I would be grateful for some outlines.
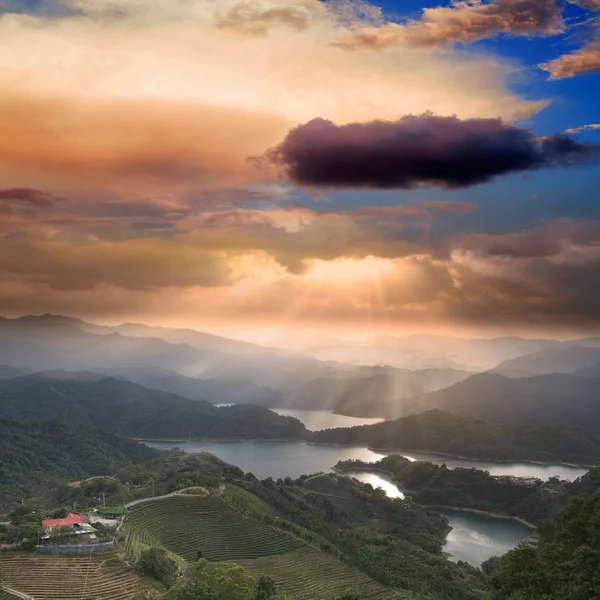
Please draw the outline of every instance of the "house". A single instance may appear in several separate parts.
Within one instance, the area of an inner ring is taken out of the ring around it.
[[[49,519],[41,521],[46,533],[43,539],[48,539],[52,533],[58,531],[58,530],[70,533],[72,535],[89,535],[91,539],[95,538],[94,534],[96,530],[89,524],[87,515],[70,514],[66,518],[54,519]]]

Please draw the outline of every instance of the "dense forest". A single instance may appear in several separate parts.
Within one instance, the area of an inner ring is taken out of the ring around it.
[[[41,373],[0,382],[0,417],[16,420],[51,420],[56,419],[73,424],[94,426],[121,435],[138,438],[173,439],[225,438],[260,439],[302,439],[306,437],[306,429],[300,421],[291,417],[283,417],[265,408],[249,405],[240,405],[218,408],[205,401],[194,401],[169,393],[144,387],[136,383],[110,378],[103,378],[91,381],[81,380],[56,380]]]
[[[561,481],[556,478],[533,485],[526,485],[496,478],[487,472],[473,468],[469,469],[462,468],[448,469],[445,464],[439,465],[426,462],[412,462],[398,455],[390,455],[375,463],[365,463],[361,461],[347,461],[338,463],[335,469],[339,472],[361,470],[378,470],[388,473],[403,491],[407,492],[413,501],[430,506],[446,506],[487,511],[522,519],[537,525],[544,524],[559,514],[573,497],[590,495],[600,487],[600,468],[593,469],[574,482]]]
[[[488,423],[480,420],[456,416],[439,410],[434,409],[420,414],[372,425],[333,429],[311,433],[308,441],[327,444],[365,445],[380,448],[439,453],[482,460],[501,461],[553,461],[584,464],[600,464],[600,436],[578,428],[566,426]]]
[[[600,492],[591,497],[574,499],[562,514],[548,529],[542,540],[540,549],[523,544],[499,558],[491,559],[481,566],[490,575],[495,600],[594,600],[600,597],[600,573],[598,569],[600,562]]]
[[[60,481],[72,481],[86,477],[111,474],[125,466],[149,464],[160,456],[159,452],[137,442],[111,434],[105,431],[84,426],[74,426],[55,421],[26,423],[0,419],[0,502],[19,501],[22,497],[26,498],[50,487]]]

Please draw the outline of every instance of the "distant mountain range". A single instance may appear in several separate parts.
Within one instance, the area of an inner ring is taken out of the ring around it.
[[[352,364],[328,361],[185,329],[177,329],[128,324],[112,327],[100,326],[69,317],[45,315],[0,320],[0,366],[0,381],[36,372],[46,372],[45,378],[64,382],[77,378],[82,382],[103,384],[98,379],[108,377],[197,402],[247,404],[270,408],[290,408],[300,410],[325,410],[349,416],[393,418],[432,408],[447,410],[460,415],[496,420],[560,422],[595,428],[600,416],[595,403],[600,367],[600,337],[565,342],[547,339],[527,340],[512,337],[472,340],[439,336],[422,335],[401,337],[381,336],[364,345],[344,346],[358,360],[368,361],[372,348],[384,349],[391,362],[405,364],[420,356],[423,363],[440,363],[440,367],[413,370],[386,365]],[[488,366],[492,369],[485,373],[447,367],[448,364]]]
[[[442,390],[417,396],[396,404],[396,414],[390,413],[379,416],[391,417],[417,413],[434,408],[438,408],[458,415],[498,422],[515,423],[569,425],[578,426],[600,434],[600,378],[586,377],[563,374],[554,374],[523,378],[510,378],[494,373],[484,373],[472,376],[468,379]]]
[[[516,337],[502,337],[486,339],[472,339],[432,335],[419,335],[396,336],[390,335],[380,336],[361,342],[332,342],[328,344],[308,347],[307,351],[313,357],[328,361],[337,361],[354,364],[371,365],[385,364],[390,366],[415,370],[430,368],[450,368],[469,371],[482,371],[494,368],[505,361],[548,348],[576,345],[600,348],[600,338],[588,338],[565,342],[549,339],[524,339]]]
[[[600,362],[600,347],[589,347],[574,345],[570,345],[544,349],[513,359],[505,361],[491,371],[510,377],[528,377],[538,375],[557,373],[575,373],[598,366]]]

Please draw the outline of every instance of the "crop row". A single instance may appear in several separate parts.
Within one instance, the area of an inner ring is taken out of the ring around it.
[[[79,558],[43,556],[14,555],[0,559],[0,568],[5,574],[5,585],[33,597],[37,600],[79,600],[85,597],[93,597],[98,600],[132,600],[138,597],[140,590],[140,580],[135,572],[123,569],[106,572],[102,568],[103,561],[92,558]]]
[[[364,600],[400,600],[405,597],[392,590],[385,588],[367,576],[334,558],[307,546],[283,556],[266,557],[252,560],[237,560],[251,575],[268,574],[276,581],[279,591],[290,595],[296,600],[326,600],[350,587]]]
[[[225,502],[215,497],[186,497],[180,496],[137,505],[131,508],[127,518],[130,529],[140,542],[145,543],[144,534],[149,534],[169,550],[189,561],[196,560],[199,551],[208,560],[232,560],[257,557],[275,554],[283,554],[299,547],[301,543],[293,537],[242,514],[233,509]]]

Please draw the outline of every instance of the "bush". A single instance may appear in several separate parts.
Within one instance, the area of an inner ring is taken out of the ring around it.
[[[175,582],[177,578],[177,566],[164,549],[159,547],[155,547],[143,551],[138,562],[138,568],[141,573],[153,577],[167,586],[171,587]]]

